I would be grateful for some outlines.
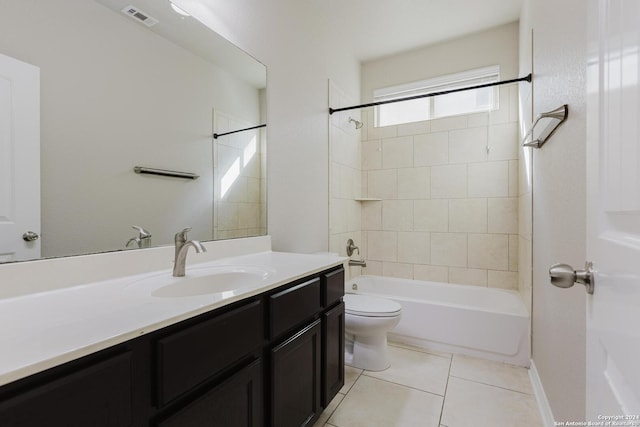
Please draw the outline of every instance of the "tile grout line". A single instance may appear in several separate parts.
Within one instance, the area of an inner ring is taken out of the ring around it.
[[[497,388],[508,391],[510,391],[528,396],[535,396],[531,393],[527,393],[522,391],[512,389],[505,387],[483,382],[462,377],[454,375],[449,375],[452,377],[466,381],[467,381],[492,387]]]
[[[444,398],[444,395],[421,389],[415,387],[400,383],[377,377],[370,375],[364,374],[368,371],[364,371],[362,375],[366,376],[373,379],[378,380],[399,386],[407,388],[413,390]],[[446,386],[445,389],[446,391]]]
[[[449,367],[447,376],[447,380],[445,386],[444,394],[441,409],[439,418],[438,423],[439,426],[442,425],[442,419],[444,411],[444,406],[445,404],[449,381],[451,377],[451,369],[453,361],[453,355],[449,363]]]

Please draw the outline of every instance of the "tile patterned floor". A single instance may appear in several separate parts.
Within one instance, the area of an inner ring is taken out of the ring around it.
[[[496,362],[445,353],[434,353],[398,344],[390,344],[390,355],[393,363],[390,368],[381,372],[364,371],[345,366],[345,385],[313,427],[503,427],[542,427],[538,408],[526,369]]]

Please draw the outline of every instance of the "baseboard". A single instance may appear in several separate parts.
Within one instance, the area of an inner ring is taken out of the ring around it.
[[[530,363],[529,375],[532,385],[535,397],[537,401],[542,421],[544,427],[555,427],[555,421],[540,378],[533,359]]]

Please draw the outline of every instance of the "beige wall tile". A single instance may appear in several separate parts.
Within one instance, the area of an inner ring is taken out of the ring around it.
[[[490,234],[469,234],[468,239],[468,266],[474,268],[498,270],[508,271],[508,235]]]
[[[518,160],[509,160],[509,197],[517,197],[519,192],[518,181]]]
[[[468,117],[468,126],[469,128],[482,126],[487,126],[489,122],[489,113],[487,112],[481,112],[483,113],[469,114]]]
[[[398,232],[398,251],[397,256],[398,262],[417,264],[428,264],[430,260],[430,234],[427,232],[412,232]]]
[[[447,165],[433,166],[431,169],[431,198],[463,198],[467,197],[467,165]]]
[[[480,286],[487,287],[487,270],[483,269],[473,269],[450,267],[449,270],[449,282],[457,284]]]
[[[373,202],[362,202],[362,225],[363,229],[368,230],[382,230],[382,202],[375,201]]]
[[[518,290],[518,273],[509,271],[510,272],[502,271],[488,270],[488,287],[505,289],[514,290]]]
[[[397,172],[394,168],[389,170],[383,170],[369,171],[367,179],[367,191],[368,197],[376,197],[384,199],[397,199]]]
[[[419,231],[439,231],[444,232],[448,231],[448,213],[449,205],[448,200],[414,200],[414,230]]]
[[[499,233],[514,234],[518,233],[518,198],[488,198],[488,233]]]
[[[375,275],[382,276],[383,274],[382,269],[382,265],[383,265],[382,261],[371,261],[367,259],[366,261],[367,265],[367,266],[362,269],[362,273],[366,275]]]
[[[433,133],[418,135],[414,135],[414,166],[429,166],[434,165],[447,164],[449,160],[448,138],[449,138],[448,132],[436,132],[438,133]]]
[[[382,226],[383,230],[398,231],[409,231],[413,229],[413,200],[384,200],[382,203]]]
[[[413,136],[406,136],[404,137],[399,137],[382,140],[382,165],[383,169],[400,168],[413,167],[414,163],[413,158]]]
[[[374,140],[372,141],[366,141],[362,142],[362,170],[373,170],[382,168],[382,140]]]
[[[487,160],[487,128],[483,127],[476,127],[474,128],[459,130],[453,130],[449,132],[449,163],[459,163],[482,162]]]
[[[508,123],[489,126],[489,142],[490,150],[488,156],[488,161],[507,160],[517,160],[520,147],[519,140],[518,122],[515,123]]]
[[[414,280],[430,281],[446,283],[449,281],[448,271],[449,272],[448,267],[444,266],[422,265],[414,264]]]
[[[369,259],[379,261],[387,261],[396,262],[397,258],[397,233],[389,231],[368,231],[368,255]]]
[[[423,121],[411,123],[402,124],[397,126],[397,136],[403,136],[423,134],[430,132],[431,127],[429,119],[428,121]]]
[[[398,187],[398,199],[426,199],[430,198],[430,167],[418,167],[416,168],[412,168],[398,169],[397,173]]]
[[[431,265],[438,265],[458,267],[467,267],[467,234],[463,233],[431,233]]]
[[[497,162],[493,162],[470,164],[468,167],[468,193],[469,197],[507,197],[509,192],[508,183],[509,172],[508,169],[508,161],[501,161]],[[434,176],[432,170],[432,188],[433,186]]]
[[[382,275],[386,277],[391,277],[407,279],[413,279],[413,265],[411,264],[388,262],[384,261],[382,265]]]
[[[487,199],[482,198],[476,199],[454,199],[449,201],[449,232],[466,232],[487,233]]]
[[[517,272],[519,267],[519,235],[509,235],[509,271]]]

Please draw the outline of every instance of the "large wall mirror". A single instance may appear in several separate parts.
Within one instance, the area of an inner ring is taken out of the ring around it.
[[[0,262],[143,248],[172,244],[175,232],[191,226],[190,238],[204,240],[266,235],[266,131],[265,127],[213,138],[213,134],[222,134],[266,123],[266,67],[193,18],[176,13],[168,0],[0,0]],[[184,173],[197,179],[133,172],[136,166]],[[37,140],[35,151],[22,152],[27,143],[20,138],[29,134]],[[22,112],[24,94],[40,107]],[[38,217],[23,223],[21,217]]]

